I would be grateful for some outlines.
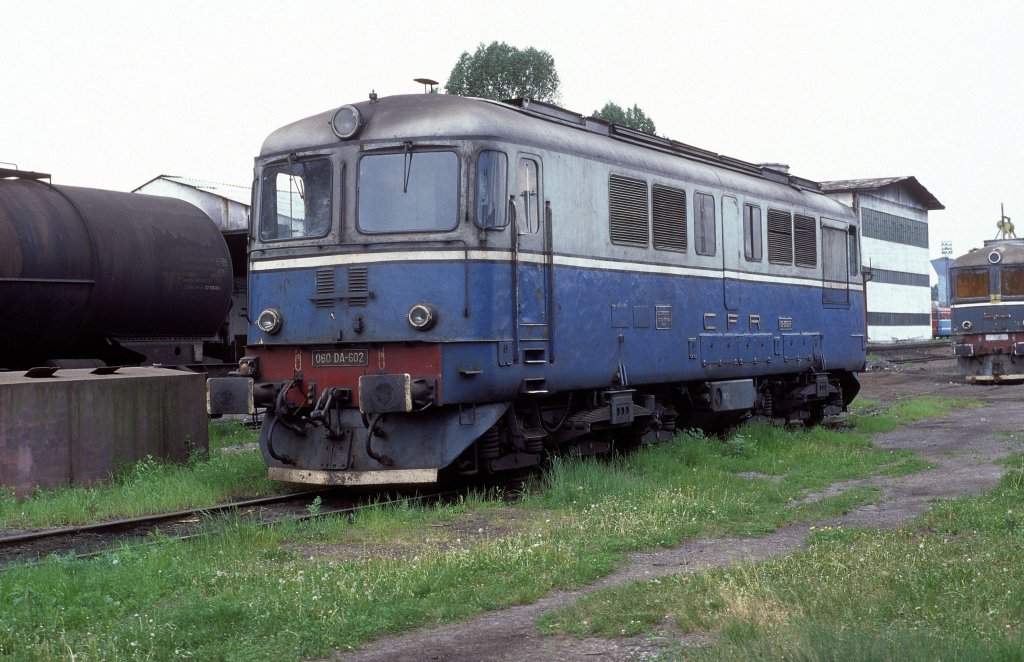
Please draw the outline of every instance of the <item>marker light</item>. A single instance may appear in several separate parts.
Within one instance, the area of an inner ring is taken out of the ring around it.
[[[418,303],[411,307],[407,314],[407,319],[412,327],[419,331],[427,331],[435,325],[437,318],[437,314],[435,310],[430,304]]]
[[[283,323],[283,319],[280,312],[275,308],[269,308],[262,311],[256,321],[257,327],[263,332],[270,335],[276,334],[281,328]]]

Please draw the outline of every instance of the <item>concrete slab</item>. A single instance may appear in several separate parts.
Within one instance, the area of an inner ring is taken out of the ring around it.
[[[204,375],[162,368],[128,367],[106,375],[98,375],[87,369],[60,369],[50,377],[30,378],[22,372],[0,372],[0,485],[14,488],[16,494],[24,495],[36,487],[51,489],[70,484],[89,484],[109,478],[113,470],[122,464],[135,462],[149,455],[162,460],[185,461],[194,450],[209,449]]]

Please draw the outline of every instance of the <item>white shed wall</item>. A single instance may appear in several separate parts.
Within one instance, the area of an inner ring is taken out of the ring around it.
[[[867,291],[868,309],[873,312],[885,312],[919,314],[930,314],[931,310],[930,289],[919,287],[882,283],[869,282]]]
[[[874,238],[862,237],[863,262],[866,267],[926,275],[930,274],[931,268],[928,249],[880,240]]]
[[[930,288],[917,286],[875,282],[868,282],[867,287],[867,308],[870,321],[872,314],[889,313],[901,315],[928,315],[929,322],[925,324],[904,325],[868,324],[868,340],[879,342],[926,339],[931,337],[931,297]],[[863,263],[873,269],[924,275],[930,275],[929,248],[862,236]],[[928,211],[918,205],[911,195],[900,186],[891,186],[874,193],[860,192],[857,199],[860,210],[869,209],[918,222],[927,223]]]
[[[915,340],[929,340],[932,336],[930,325],[926,326],[883,326],[875,325],[868,328],[868,341],[874,343],[882,343]]]

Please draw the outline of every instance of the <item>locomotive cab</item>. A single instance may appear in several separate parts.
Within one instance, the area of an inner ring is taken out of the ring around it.
[[[519,386],[513,375],[490,375],[496,363],[513,364],[518,345],[505,257],[532,243],[542,224],[537,163],[527,160],[521,176],[509,181],[509,149],[490,149],[487,141],[405,138],[412,130],[374,120],[381,107],[365,103],[361,109],[347,105],[332,119],[336,137],[329,149],[275,153],[273,135],[256,165],[257,192],[252,231],[250,309],[256,315],[242,372],[253,381],[252,405],[268,409],[261,441],[272,477],[310,482],[430,482],[505,413]],[[523,307],[537,314],[534,327],[543,327],[547,309],[533,300]],[[535,265],[525,265],[519,276],[543,284]],[[518,218],[525,232],[509,227]],[[509,195],[510,184],[524,188]]]

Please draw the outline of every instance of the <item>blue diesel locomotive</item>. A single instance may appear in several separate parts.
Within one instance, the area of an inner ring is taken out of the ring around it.
[[[341,485],[437,482],[455,474],[493,473],[537,464],[547,451],[601,452],[611,447],[669,439],[679,427],[721,427],[751,416],[812,422],[844,410],[857,392],[866,351],[864,286],[859,266],[859,224],[852,210],[829,198],[811,181],[532,101],[500,102],[429,94],[375,98],[297,121],[269,135],[257,160],[250,257],[250,343],[238,372],[249,379],[251,403],[266,408],[260,443],[272,480]],[[233,398],[210,387],[213,403]]]
[[[973,250],[955,260],[950,267],[952,332],[954,336],[954,354],[967,382],[977,384],[1024,383],[1024,239],[998,239],[985,242],[984,248]]]

